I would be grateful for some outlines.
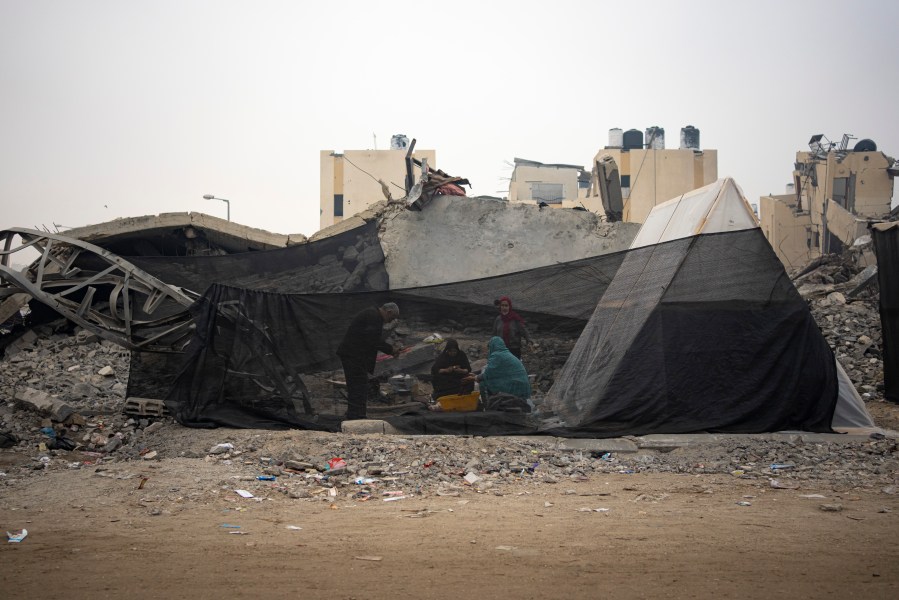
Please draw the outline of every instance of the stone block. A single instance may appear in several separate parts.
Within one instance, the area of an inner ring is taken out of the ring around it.
[[[68,418],[75,412],[72,407],[42,391],[27,387],[16,391],[15,398],[16,405],[21,408],[37,412],[43,415],[49,416],[53,420],[59,422],[65,421]]]
[[[32,330],[27,330],[13,342],[6,347],[5,354],[6,357],[12,357],[20,353],[24,349],[29,348],[33,348],[36,341],[37,341],[38,337]]]
[[[353,420],[343,421],[341,425],[341,430],[343,433],[358,434],[397,434],[401,433],[386,421],[369,419],[362,420]]]
[[[375,367],[374,376],[408,373],[430,372],[430,368],[439,353],[435,344],[419,344],[405,350],[397,358],[387,358],[378,362]]]
[[[582,451],[596,453],[634,453],[638,451],[638,446],[633,441],[622,438],[610,438],[608,439],[563,439],[559,440],[558,448],[561,450],[576,451]]]

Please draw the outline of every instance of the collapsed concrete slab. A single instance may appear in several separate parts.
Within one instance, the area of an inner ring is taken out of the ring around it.
[[[301,234],[288,235],[273,233],[201,213],[185,212],[122,218],[107,222],[66,230],[64,235],[94,244],[122,256],[215,255],[274,249],[305,242],[307,238]]]
[[[448,196],[437,196],[419,211],[395,211],[384,213],[380,236],[391,290],[478,279],[615,252],[627,249],[641,226],[635,223],[604,223],[596,213],[571,209],[542,209],[538,206],[497,200]]]

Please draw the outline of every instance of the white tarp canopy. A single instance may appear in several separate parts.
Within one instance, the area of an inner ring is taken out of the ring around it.
[[[732,178],[722,178],[711,184],[684,194],[654,207],[651,211],[631,245],[631,249],[689,237],[703,233],[719,233],[751,229],[759,226],[753,210]]]

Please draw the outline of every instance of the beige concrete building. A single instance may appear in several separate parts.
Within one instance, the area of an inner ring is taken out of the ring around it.
[[[699,149],[699,130],[691,126],[681,129],[681,149],[665,149],[664,128],[652,127],[646,130],[646,145],[642,132],[635,130],[625,132],[616,128],[609,131],[609,145],[597,153],[590,172],[578,165],[546,164],[516,158],[509,189],[509,200],[513,202],[544,202],[555,208],[582,208],[603,216],[608,220],[621,220],[641,224],[654,206],[714,182],[718,179],[717,150]]]
[[[860,140],[852,150],[848,148],[849,136],[844,136],[840,144],[831,143],[821,136],[812,136],[808,151],[797,152],[793,173],[793,181],[788,187],[788,194],[764,196],[760,200],[760,219],[763,230],[783,263],[789,268],[797,268],[824,254],[840,252],[845,245],[850,245],[859,237],[866,234],[868,221],[881,221],[889,214],[895,176],[894,159],[876,150],[876,145],[870,140]]]
[[[760,226],[780,259],[788,269],[801,266],[820,255],[818,249],[820,245],[820,232],[812,227],[810,212],[799,209],[797,198],[794,192],[782,195],[771,195],[760,197],[759,214]]]
[[[619,171],[623,211],[622,220],[629,222],[643,223],[654,206],[714,182],[718,179],[717,150],[646,148],[629,149],[621,148],[605,148],[595,155],[594,166],[609,158],[615,161]],[[597,197],[601,196],[598,178],[599,170],[594,168],[591,196]]]
[[[391,149],[387,150],[349,150],[339,153],[324,149],[320,154],[320,229],[338,223],[343,219],[363,211],[373,204],[386,198],[383,187],[387,189],[393,199],[405,197],[406,149]],[[426,159],[429,167],[436,168],[436,152],[432,150],[416,150],[412,156],[418,160]],[[420,173],[416,169],[415,178]]]
[[[575,200],[587,197],[590,185],[590,174],[586,172],[582,166],[563,164],[547,164],[524,159],[514,158],[515,165],[510,182],[508,198],[510,202],[545,203],[555,207],[562,207],[564,203],[575,204]]]

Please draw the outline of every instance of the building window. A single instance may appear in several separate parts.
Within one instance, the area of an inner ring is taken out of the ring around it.
[[[564,198],[564,188],[563,184],[553,183],[531,183],[531,199],[536,202],[557,203],[561,203]]]
[[[334,217],[343,217],[343,194],[334,194]]]
[[[628,175],[621,175],[620,177],[621,187],[624,188],[630,188],[630,176]]]
[[[832,196],[834,201],[844,208],[847,208],[847,198],[849,177],[836,177],[833,181],[833,191]]]

